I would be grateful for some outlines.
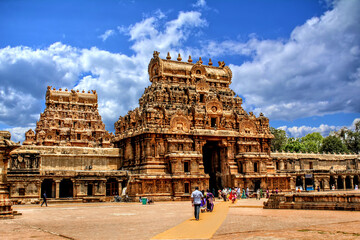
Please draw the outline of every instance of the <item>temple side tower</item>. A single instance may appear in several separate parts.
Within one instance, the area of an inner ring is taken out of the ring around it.
[[[247,113],[242,107],[242,99],[236,95],[229,87],[232,77],[232,73],[229,67],[225,66],[225,62],[220,62],[218,67],[213,66],[210,58],[208,65],[204,65],[201,58],[194,64],[190,55],[187,62],[183,62],[180,53],[176,61],[172,60],[169,52],[165,60],[159,57],[159,52],[155,51],[148,67],[149,79],[152,83],[145,91],[139,101],[140,106],[119,119],[115,124],[116,135],[113,142],[119,149],[123,169],[129,170],[134,173],[132,182],[128,191],[131,196],[147,195],[159,198],[186,198],[195,186],[205,189],[217,190],[223,187],[240,186],[244,187],[257,188],[266,186],[264,179],[268,173],[274,172],[270,156],[270,141],[272,136],[269,130],[269,120],[261,114],[258,118],[252,113]]]
[[[25,138],[24,145],[62,146],[97,147],[110,147],[111,134],[105,130],[105,126],[98,111],[97,94],[95,90],[86,92],[84,91],[74,90],[68,91],[66,88],[64,92],[62,89],[57,90],[48,86],[46,94],[46,107],[44,111],[40,116],[40,120],[37,122],[35,132],[31,129],[25,133]]]

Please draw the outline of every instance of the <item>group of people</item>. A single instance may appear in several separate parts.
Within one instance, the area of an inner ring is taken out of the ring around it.
[[[196,220],[199,220],[200,211],[203,213],[207,211],[208,212],[212,212],[214,208],[214,204],[215,198],[214,194],[208,190],[205,192],[204,190],[200,191],[199,191],[198,187],[195,187],[195,191],[193,191],[191,195],[192,203],[192,204],[194,208],[194,215]]]

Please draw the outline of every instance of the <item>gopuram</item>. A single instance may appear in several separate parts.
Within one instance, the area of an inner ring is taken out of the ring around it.
[[[148,67],[150,85],[139,100],[139,106],[124,116],[120,116],[115,125],[115,135],[106,131],[98,110],[98,97],[96,92],[48,88],[46,92],[46,107],[36,125],[36,129],[26,132],[23,144],[14,150],[7,146],[1,167],[3,175],[0,190],[15,203],[38,203],[44,192],[51,200],[58,201],[66,200],[77,201],[113,201],[115,196],[124,193],[134,200],[140,197],[149,197],[155,200],[188,200],[195,187],[206,190],[216,191],[224,187],[234,187],[249,188],[251,192],[260,188],[273,190],[277,188],[284,192],[296,191],[296,188],[330,190],[332,186],[338,189],[354,189],[360,182],[360,155],[356,154],[280,153],[270,153],[270,147],[272,136],[269,129],[269,120],[262,114],[256,116],[251,112],[247,113],[242,107],[242,99],[231,90],[232,72],[223,62],[218,62],[218,66],[214,66],[210,59],[207,65],[200,59],[194,63],[190,57],[184,62],[179,54],[176,60],[172,60],[170,54],[163,60],[155,50]],[[6,142],[9,143],[11,137],[6,135]]]
[[[204,65],[201,58],[194,64],[190,56],[187,62],[183,62],[180,55],[174,62],[168,53],[166,60],[159,58],[159,53],[155,51],[148,68],[149,78],[152,83],[145,91],[139,102],[139,107],[119,119],[115,124],[116,135],[113,142],[120,152],[120,160],[123,164],[123,169],[131,171],[132,175],[129,192],[130,197],[138,194],[155,196],[167,199],[177,199],[188,198],[193,188],[198,185],[200,189],[218,190],[224,187],[237,186],[255,188],[265,188],[268,182],[273,182],[277,187],[285,189],[289,188],[288,179],[274,174],[274,168],[271,161],[270,152],[270,143],[272,136],[269,130],[269,120],[261,114],[257,118],[252,112],[248,113],[242,108],[242,99],[236,95],[229,87],[232,77],[232,73],[229,67],[225,66],[224,62],[219,62],[219,67],[213,66],[210,58],[208,65]]]

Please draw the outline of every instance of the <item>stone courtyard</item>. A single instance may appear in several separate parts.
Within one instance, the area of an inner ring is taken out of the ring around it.
[[[35,239],[39,238],[46,239],[360,239],[360,212],[339,211],[299,210],[284,210],[262,209],[264,200],[247,199],[238,201],[234,204],[217,200],[214,212],[201,214],[199,222],[193,220],[193,209],[190,202],[156,202],[152,205],[142,205],[138,203],[87,203],[51,204],[47,207],[36,205],[20,205],[14,206],[14,210],[20,211],[24,215],[1,221],[0,235],[2,239]],[[220,226],[219,228],[211,226]],[[165,231],[169,229],[173,231]]]

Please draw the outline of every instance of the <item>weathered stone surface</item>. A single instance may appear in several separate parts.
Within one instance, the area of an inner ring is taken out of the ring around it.
[[[301,209],[324,210],[337,210],[360,211],[360,193],[346,193],[342,192],[338,193],[328,193],[298,193],[276,194],[271,195],[268,201],[264,203],[264,208],[273,209]]]
[[[40,116],[40,120],[38,121],[35,129],[36,133],[31,129],[26,132],[23,145],[61,146],[97,147],[110,147],[111,134],[105,130],[105,126],[98,112],[97,95],[96,91],[85,93],[85,91],[74,90],[68,91],[66,88],[65,91],[53,89],[49,86],[46,93],[46,107],[44,111]]]
[[[0,219],[3,218],[12,218],[13,216],[12,203],[9,198],[9,194],[7,186],[7,167],[9,159],[9,155],[10,151],[19,147],[19,144],[17,144],[11,141],[11,136],[9,132],[7,131],[0,131]]]

